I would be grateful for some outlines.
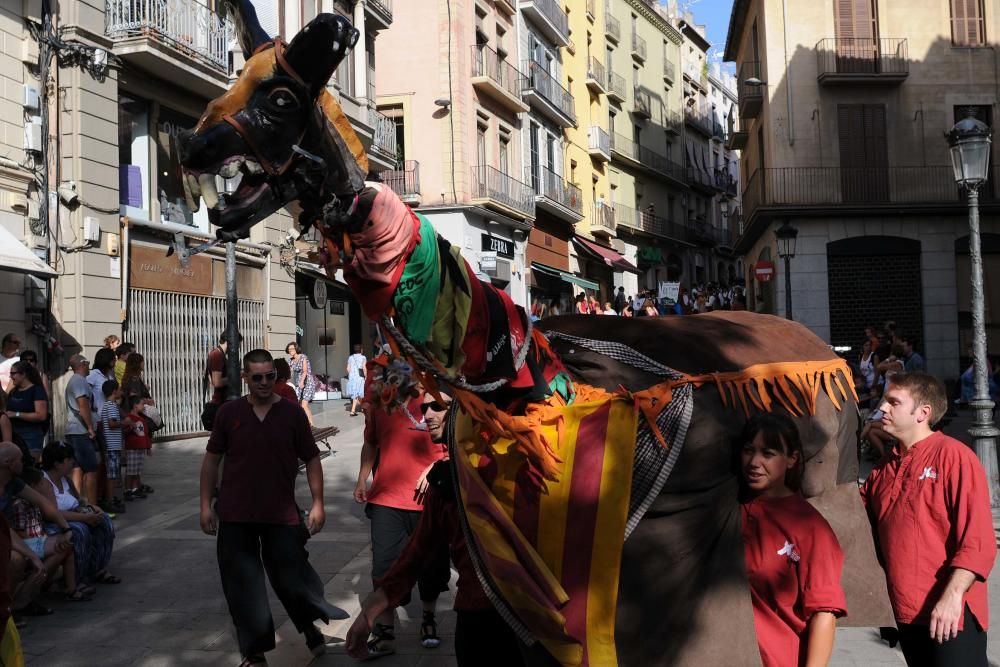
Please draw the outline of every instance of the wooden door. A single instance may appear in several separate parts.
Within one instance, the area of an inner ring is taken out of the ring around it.
[[[838,105],[838,121],[842,190],[842,200],[846,203],[887,203],[889,199],[889,177],[885,109],[883,105],[851,105]]]

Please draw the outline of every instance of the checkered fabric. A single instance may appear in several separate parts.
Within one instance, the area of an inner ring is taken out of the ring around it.
[[[42,525],[42,516],[41,509],[24,499],[18,498],[13,502],[14,516],[14,529],[18,531],[24,531],[23,536],[28,538],[37,537],[41,537],[46,534]]]
[[[122,450],[106,450],[106,475],[108,480],[117,480],[121,478],[122,456]],[[133,450],[137,451],[141,450]]]
[[[674,389],[672,401],[657,416],[657,425],[670,447],[666,450],[654,436],[645,417],[641,413],[638,425],[628,517],[625,532],[626,540],[664,486],[679,456],[685,441],[693,410],[693,385],[684,384]],[[684,378],[682,374],[621,343],[582,338],[550,330],[545,336],[550,340],[563,340],[671,381]]]
[[[147,450],[138,449],[136,450],[125,450],[125,457],[126,461],[125,470],[125,475],[131,477],[140,476],[142,472],[144,460]]]

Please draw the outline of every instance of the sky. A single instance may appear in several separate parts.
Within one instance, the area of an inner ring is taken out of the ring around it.
[[[733,0],[677,0],[682,9],[687,8],[694,14],[697,24],[702,24],[706,26],[707,37],[713,46],[713,50],[718,50],[720,55],[724,48]]]

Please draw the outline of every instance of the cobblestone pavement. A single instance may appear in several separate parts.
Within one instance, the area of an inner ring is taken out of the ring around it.
[[[41,667],[113,667],[236,666],[241,662],[218,578],[213,539],[201,533],[198,523],[198,474],[205,441],[201,439],[157,444],[144,479],[157,490],[149,498],[129,503],[129,511],[116,519],[118,533],[112,570],[124,579],[119,586],[102,586],[92,602],[67,602],[54,595],[45,595],[41,602],[57,610],[51,617],[32,618],[22,634],[29,665]],[[356,615],[361,599],[370,591],[368,523],[351,497],[357,470],[363,419],[349,417],[340,402],[328,402],[317,415],[318,425],[338,425],[342,432],[331,441],[334,452],[324,460],[327,525],[310,543],[311,560],[325,582],[328,600]],[[452,599],[448,594],[439,601],[440,647],[432,651],[419,646],[419,602],[398,611],[396,654],[373,663],[387,667],[442,667],[455,665],[453,650],[454,615],[450,610]],[[878,641],[877,628],[839,629],[832,666],[839,667],[904,665],[901,654]],[[312,659],[276,598],[271,600],[279,646],[268,656],[271,667],[306,667]],[[343,653],[342,642],[351,620],[322,627],[329,640],[327,655],[311,661],[317,667],[337,667],[357,664]],[[995,615],[1000,607],[1000,585],[995,574],[990,587],[991,606]],[[1000,666],[1000,640],[990,640],[990,663]],[[964,413],[947,429],[959,436],[967,425]],[[308,500],[308,490],[302,478],[298,490],[300,499]]]

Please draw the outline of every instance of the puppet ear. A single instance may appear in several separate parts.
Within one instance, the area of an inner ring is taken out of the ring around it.
[[[345,17],[324,13],[319,15],[303,28],[293,39],[284,54],[284,59],[297,77],[302,79],[308,87],[312,95],[316,96],[324,88],[338,66],[356,44],[360,34]]]
[[[223,0],[219,6],[219,14],[222,19],[231,18],[235,26],[237,39],[240,44],[245,60],[249,60],[258,47],[273,39],[262,28],[251,0]]]

